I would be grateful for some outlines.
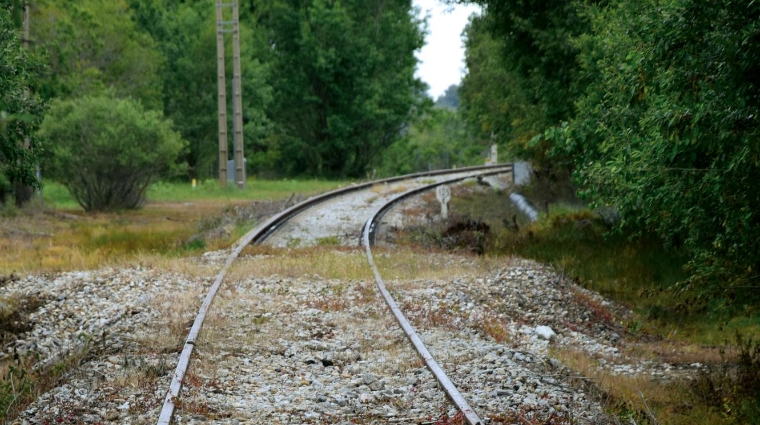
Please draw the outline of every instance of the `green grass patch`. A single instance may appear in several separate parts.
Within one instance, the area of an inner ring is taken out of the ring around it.
[[[329,237],[324,237],[316,239],[316,245],[319,246],[340,246],[340,239],[336,236],[327,236]]]
[[[44,180],[42,192],[44,201],[46,205],[59,209],[66,210],[82,210],[81,206],[76,201],[71,195],[66,187],[59,183],[52,181]]]
[[[198,181],[194,189],[191,182],[157,182],[149,187],[147,196],[148,202],[188,202],[204,200],[233,201],[258,200],[277,200],[286,199],[293,194],[311,195],[336,189],[348,185],[348,181],[306,180],[295,180],[291,179],[271,180],[249,179],[242,190],[231,184],[225,187],[221,186],[217,180]],[[43,196],[46,205],[61,210],[82,210],[63,184],[52,181],[44,181]]]
[[[194,189],[190,183],[159,182],[151,186],[148,191],[148,202],[179,202],[201,200],[273,200],[286,199],[293,194],[314,194],[333,190],[348,184],[348,182],[317,180],[269,180],[249,179],[242,190],[231,184],[223,187],[215,180],[199,181]]]

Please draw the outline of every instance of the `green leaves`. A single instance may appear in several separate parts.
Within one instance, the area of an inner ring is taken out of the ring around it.
[[[181,166],[175,162],[187,143],[172,128],[172,123],[164,119],[161,113],[153,111],[145,111],[139,102],[128,99],[119,99],[109,96],[86,97],[64,101],[55,101],[43,123],[40,133],[51,145],[52,155],[44,167],[50,176],[65,185],[80,205],[88,211],[139,207],[144,203],[147,187],[159,177],[183,171]]]
[[[412,125],[404,138],[395,142],[382,156],[382,160],[376,163],[380,175],[397,175],[436,169],[474,165],[479,165],[483,163],[483,154],[488,148],[487,144],[477,140],[468,129],[458,112],[445,108],[434,108]]]
[[[681,0],[630,0],[557,2],[481,0],[486,9],[483,17],[474,19],[467,31],[467,72],[462,89],[463,110],[469,123],[483,131],[482,137],[492,130],[511,154],[528,158],[539,166],[571,167],[581,192],[598,205],[615,205],[622,215],[622,223],[640,232],[656,232],[668,246],[686,246],[692,256],[690,285],[682,285],[702,301],[731,294],[738,301],[757,306],[758,295],[741,284],[760,264],[760,169],[760,2]]]
[[[47,51],[53,79],[46,83],[45,94],[50,97],[73,97],[85,95],[99,95],[109,88],[122,97],[130,96],[141,100],[150,109],[161,109],[161,84],[160,73],[165,63],[154,41],[148,34],[138,31],[133,21],[133,13],[125,0],[84,0],[75,2],[52,0],[37,3],[32,10],[32,29],[36,47]]]
[[[282,151],[279,169],[288,173],[349,177],[363,176],[370,162],[402,136],[402,130],[410,121],[422,101],[423,84],[413,76],[416,62],[413,52],[422,46],[422,36],[419,23],[411,16],[411,2],[403,0],[376,3],[352,0],[338,2],[318,0],[289,0],[275,3],[264,24],[272,30],[271,64],[273,68],[274,107],[270,115],[275,124],[273,137]]]
[[[619,0],[591,17],[594,33],[579,40],[581,68],[597,82],[590,85],[578,103],[577,119],[572,123],[573,131],[584,142],[576,153],[579,181],[594,190],[597,202],[615,205],[640,228],[655,231],[669,244],[685,244],[692,253],[693,290],[723,295],[739,282],[750,268],[757,268],[760,218],[757,214],[760,171],[754,159],[758,150],[758,113],[760,108],[758,78],[760,50],[759,8],[728,1],[718,2],[650,0],[639,4]],[[752,303],[757,299],[749,295],[741,300]]]
[[[42,186],[35,174],[35,168],[42,147],[34,133],[40,124],[45,107],[44,103],[36,93],[39,82],[39,76],[43,69],[37,57],[23,49],[19,35],[7,6],[3,5],[0,9],[0,175],[0,203],[4,202],[4,198],[11,184],[19,183],[35,187]],[[23,147],[28,139],[29,147]]]

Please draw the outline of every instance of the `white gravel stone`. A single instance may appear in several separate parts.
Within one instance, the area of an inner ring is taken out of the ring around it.
[[[544,340],[551,341],[556,340],[556,334],[550,327],[546,326],[537,326],[535,329],[535,335]]]

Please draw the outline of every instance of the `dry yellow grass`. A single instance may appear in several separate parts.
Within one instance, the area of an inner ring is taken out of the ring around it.
[[[82,212],[58,212],[50,210],[36,213],[23,212],[16,216],[0,218],[0,275],[13,273],[54,272],[89,269],[130,264],[152,256],[161,257],[179,257],[186,252],[184,244],[197,230],[199,219],[218,214],[227,206],[210,201],[198,201],[191,204],[173,203],[149,204],[143,210],[105,214],[86,214]],[[237,235],[212,241],[205,249],[212,250],[228,246]]]
[[[384,195],[390,195],[402,193],[407,191],[409,189],[406,185],[398,183],[387,183],[383,184],[377,184],[372,186],[372,191],[379,194]]]
[[[233,264],[230,279],[245,277],[264,277],[274,275],[286,277],[297,277],[316,274],[324,278],[347,280],[374,280],[373,276],[367,264],[364,248],[344,248],[316,247],[290,250],[273,248],[264,246],[249,246],[242,251],[243,261]],[[435,253],[411,248],[387,249],[375,248],[372,254],[384,280],[445,279],[452,276],[471,277],[484,274],[505,263],[504,259],[496,259],[473,256],[454,255],[442,252]]]
[[[717,413],[695,403],[691,398],[687,382],[657,380],[647,375],[628,376],[624,375],[613,375],[599,366],[599,362],[585,353],[570,349],[558,348],[553,351],[552,356],[560,361],[584,379],[592,381],[601,392],[600,397],[609,407],[617,412],[629,415],[638,423],[654,423],[680,425],[711,425],[729,423]],[[652,417],[656,418],[656,423]]]

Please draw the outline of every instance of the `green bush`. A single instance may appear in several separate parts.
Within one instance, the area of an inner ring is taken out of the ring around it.
[[[688,305],[722,311],[725,303],[756,309],[760,306],[756,282],[760,247],[760,119],[760,2],[647,0],[640,2],[611,1],[611,7],[590,12],[594,33],[580,38],[580,65],[587,78],[594,81],[577,103],[577,120],[546,135],[563,140],[556,148],[564,154],[570,152],[576,162],[578,182],[598,205],[615,205],[620,212],[623,226],[659,235],[670,246],[687,248],[691,256],[688,266],[692,277],[678,287],[693,298]]]
[[[43,166],[47,175],[63,184],[86,211],[133,209],[143,205],[147,187],[159,177],[178,170],[179,166],[175,162],[186,145],[177,132],[173,131],[171,121],[164,119],[160,112],[145,111],[139,102],[129,99],[118,99],[108,96],[86,97],[65,101],[58,101],[53,104],[41,127],[40,135],[50,142],[51,155]]]

